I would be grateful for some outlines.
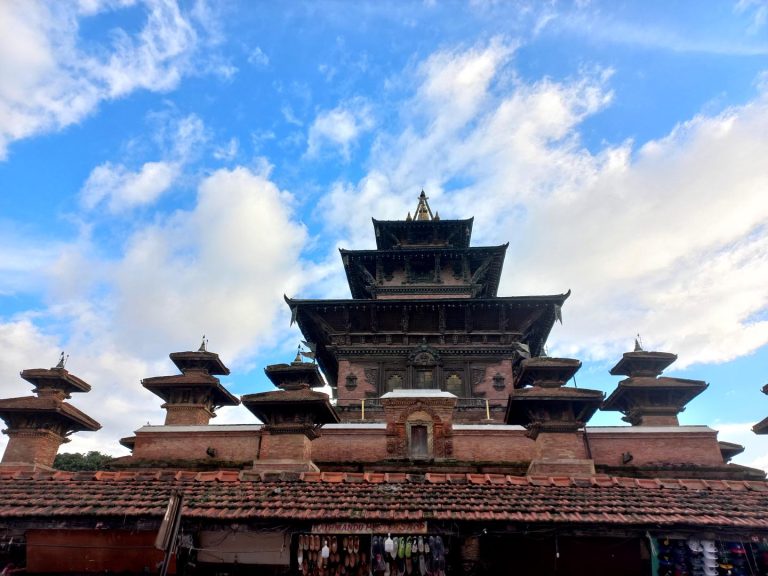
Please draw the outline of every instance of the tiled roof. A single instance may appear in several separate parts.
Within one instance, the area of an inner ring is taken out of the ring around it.
[[[588,478],[554,477],[521,477],[481,474],[322,473],[245,475],[236,471],[200,472],[0,472],[0,519],[88,516],[134,517],[163,515],[172,488],[180,489],[186,494],[183,514],[185,518],[235,521],[282,520],[309,521],[488,521],[596,525],[743,529],[768,531],[768,482],[695,480],[637,479],[600,476]]]

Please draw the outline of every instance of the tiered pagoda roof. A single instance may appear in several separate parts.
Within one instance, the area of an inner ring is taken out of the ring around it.
[[[620,382],[616,390],[607,398],[602,407],[606,411],[620,411],[625,415],[622,419],[634,425],[678,425],[677,415],[685,409],[685,405],[708,387],[704,381],[660,376],[664,370],[678,358],[675,354],[642,350],[637,343],[635,351],[624,353],[622,358],[611,370],[611,375],[625,375],[629,377]]]

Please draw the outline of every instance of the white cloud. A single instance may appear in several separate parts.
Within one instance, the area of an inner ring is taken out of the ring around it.
[[[280,190],[263,174],[241,167],[213,172],[201,182],[194,207],[174,213],[170,218],[136,230],[128,239],[122,254],[107,260],[87,237],[69,247],[59,246],[62,256],[45,266],[52,304],[32,317],[0,322],[0,346],[4,351],[4,361],[0,365],[0,375],[7,384],[5,396],[30,395],[30,385],[18,378],[19,369],[54,366],[63,347],[72,355],[66,367],[92,385],[92,393],[73,396],[71,402],[104,425],[97,434],[76,434],[64,451],[100,450],[112,453],[126,453],[115,442],[146,422],[163,423],[162,402],[139,385],[143,377],[176,372],[164,355],[175,350],[191,349],[205,332],[213,348],[230,366],[247,364],[260,348],[272,349],[296,337],[289,329],[283,293],[296,294],[305,283],[315,281],[319,272],[299,259],[307,240],[306,228],[294,218],[292,194]],[[238,410],[223,412],[221,422],[254,421],[251,414]]]
[[[191,114],[181,118],[167,118],[167,114],[154,115],[161,122],[154,137],[166,159],[145,163],[136,170],[131,170],[123,164],[106,162],[93,169],[80,192],[80,202],[85,209],[91,210],[104,203],[110,213],[117,214],[129,211],[135,208],[154,204],[163,194],[167,192],[180,177],[185,164],[192,161],[207,140],[205,125],[197,115]],[[237,141],[231,141],[227,150],[237,152]],[[223,149],[217,149],[214,155],[223,153]]]
[[[0,83],[0,160],[5,157],[8,144],[16,140],[61,128],[80,121],[96,109],[100,102],[124,96],[136,90],[167,91],[175,88],[183,74],[189,70],[189,59],[197,46],[197,33],[175,3],[162,0],[145,0],[146,20],[142,29],[133,36],[119,28],[112,30],[112,45],[86,48],[79,36],[80,19],[108,9],[113,10],[128,6],[130,2],[83,2],[80,7],[70,3],[46,3],[35,0],[0,2],[0,74],[15,81]]]
[[[214,158],[218,160],[223,160],[228,161],[232,160],[237,156],[239,148],[239,143],[238,139],[233,137],[225,144],[216,148],[213,153]]]
[[[250,52],[247,58],[247,62],[255,66],[264,67],[268,66],[270,61],[269,57],[257,46]]]
[[[648,346],[679,353],[678,368],[697,362],[721,362],[746,354],[768,342],[768,295],[763,287],[768,283],[768,205],[763,197],[768,186],[768,97],[714,116],[699,116],[677,127],[667,137],[635,147],[629,142],[591,152],[579,141],[580,123],[611,104],[610,71],[592,70],[566,81],[510,82],[508,68],[513,50],[497,41],[461,52],[447,51],[431,56],[420,68],[414,98],[403,105],[401,127],[380,134],[369,162],[370,170],[358,183],[338,182],[320,205],[328,233],[336,233],[347,247],[371,246],[369,218],[403,218],[403,206],[410,208],[422,186],[443,218],[475,216],[474,244],[511,244],[499,294],[557,293],[574,290],[564,310],[565,325],[553,333],[552,352],[590,359],[615,359],[640,331]]]
[[[752,431],[752,427],[756,423],[717,423],[712,426],[719,431],[718,440],[735,443],[745,447],[745,451],[733,459],[734,463],[756,468],[764,470],[768,472],[768,437],[755,435]]]
[[[343,104],[331,110],[320,112],[309,129],[307,155],[311,157],[318,155],[323,148],[327,146],[336,149],[345,159],[349,159],[351,148],[362,134],[372,129],[374,125],[374,121],[370,107],[365,101],[358,99]]]
[[[161,195],[168,190],[178,175],[179,169],[177,165],[164,162],[147,162],[136,172],[129,171],[124,165],[117,165],[107,162],[97,167],[91,172],[81,192],[81,202],[86,209],[91,210],[104,201],[111,213],[120,213],[138,207],[155,203]]]
[[[293,218],[291,194],[281,191],[265,177],[243,168],[216,171],[201,183],[195,208],[190,211],[179,211],[163,222],[140,229],[128,240],[122,258],[111,263],[107,272],[110,288],[106,303],[83,303],[109,311],[108,334],[103,335],[120,343],[120,348],[139,355],[151,355],[208,334],[218,351],[231,359],[254,351],[254,347],[271,344],[273,324],[278,313],[283,311],[282,293],[294,293],[303,280],[299,256],[306,239],[306,230]]]

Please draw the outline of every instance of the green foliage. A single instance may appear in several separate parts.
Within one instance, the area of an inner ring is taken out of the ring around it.
[[[95,451],[90,451],[86,454],[78,453],[62,453],[57,455],[54,461],[53,468],[60,470],[72,471],[91,470],[101,470],[109,468],[109,464],[113,458],[112,456]]]

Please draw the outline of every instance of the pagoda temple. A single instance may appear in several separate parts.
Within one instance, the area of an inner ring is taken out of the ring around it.
[[[364,410],[366,420],[382,419],[380,397],[395,390],[443,390],[457,396],[455,422],[503,421],[508,396],[516,387],[521,360],[539,355],[569,293],[548,296],[498,297],[497,292],[507,246],[470,247],[473,220],[441,220],[431,209],[423,190],[414,215],[398,221],[372,220],[377,246],[376,250],[340,250],[352,298],[348,300],[309,300],[287,299],[294,320],[315,348],[316,358],[337,398],[336,407],[343,421],[359,421]]]
[[[35,385],[36,397],[0,400],[0,417],[7,421],[10,440],[0,467],[0,562],[13,561],[35,574],[132,573],[167,573],[219,576],[240,574],[314,576],[455,576],[517,573],[550,576],[679,576],[768,574],[768,486],[764,471],[729,462],[744,447],[720,440],[710,426],[681,424],[679,414],[709,386],[706,382],[662,375],[677,358],[673,353],[635,349],[624,354],[609,373],[624,377],[610,395],[574,385],[579,359],[550,357],[544,346],[569,294],[509,297],[497,295],[507,246],[471,246],[472,219],[442,220],[422,191],[415,210],[403,220],[373,220],[376,250],[340,250],[352,298],[328,300],[285,299],[310,351],[297,354],[292,362],[271,364],[263,372],[273,388],[235,396],[227,390],[228,367],[206,346],[169,355],[181,374],[144,378],[139,384],[162,399],[164,423],[142,425],[120,441],[131,453],[113,460],[105,470],[72,472],[52,470],[54,454],[69,433],[99,426],[63,400],[91,387],[62,368],[23,371],[21,376]],[[212,424],[217,409],[243,403],[247,422]],[[626,425],[593,427],[589,421],[598,410],[620,412]],[[758,434],[768,431],[767,419],[753,427]]]
[[[68,436],[75,432],[84,431],[96,431],[101,427],[99,423],[64,400],[71,398],[71,393],[85,393],[91,390],[90,385],[65,369],[64,353],[55,367],[48,369],[28,369],[21,372],[21,378],[34,385],[33,392],[37,395],[0,400],[0,418],[5,421],[8,427],[4,432],[10,437],[0,465],[14,467],[20,464],[28,463],[36,467],[51,468],[60,445],[69,442]]]

